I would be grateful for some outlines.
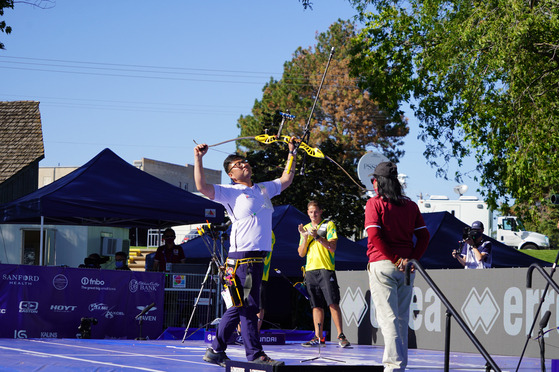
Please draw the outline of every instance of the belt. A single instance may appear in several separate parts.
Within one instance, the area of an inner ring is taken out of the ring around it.
[[[228,265],[235,266],[246,264],[260,263],[264,263],[264,258],[260,257],[246,257],[248,258],[235,259],[231,258],[227,258],[226,262]]]

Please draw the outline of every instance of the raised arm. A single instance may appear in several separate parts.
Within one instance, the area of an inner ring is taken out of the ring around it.
[[[215,196],[215,190],[212,184],[206,183],[204,171],[202,157],[207,153],[208,149],[208,144],[200,144],[194,147],[194,159],[195,157],[194,166],[194,177],[197,190],[204,195],[210,199],[213,200]]]
[[[288,144],[289,148],[289,152],[286,167],[280,178],[281,184],[281,191],[284,191],[287,187],[291,185],[294,177],[295,169],[296,154],[293,153],[296,147],[295,141],[295,137],[292,137],[290,143]]]

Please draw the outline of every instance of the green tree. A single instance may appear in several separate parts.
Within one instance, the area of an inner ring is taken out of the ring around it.
[[[5,8],[9,8],[13,9],[14,1],[12,0],[0,0],[0,16],[4,16],[4,10]],[[0,32],[7,34],[11,34],[12,28],[6,24],[5,20],[0,20]],[[5,49],[4,43],[0,42],[0,49]]]
[[[264,86],[262,99],[255,102],[251,115],[241,116],[238,122],[242,137],[258,135],[267,130],[269,134],[277,134],[281,117],[278,112],[290,112],[296,118],[284,124],[283,134],[301,136],[317,93],[332,47],[335,51],[312,117],[309,146],[318,146],[325,154],[339,163],[355,180],[357,160],[366,152],[366,148],[374,149],[395,160],[402,155],[402,137],[408,133],[407,121],[401,116],[391,120],[385,116],[368,94],[357,86],[357,81],[349,77],[347,48],[350,39],[356,35],[353,23],[339,20],[331,26],[327,32],[317,35],[317,45],[313,48],[295,50],[293,59],[285,63],[283,77],[278,81],[272,79]],[[298,151],[299,170],[305,157],[304,176],[297,175],[293,185],[273,200],[275,205],[291,204],[305,213],[309,199],[317,199],[324,204],[325,211],[336,223],[341,233],[350,236],[363,229],[364,197],[361,189],[356,185],[330,160],[302,156],[303,151]],[[253,140],[242,140],[237,142],[239,153],[248,152],[248,158],[256,167],[254,173],[256,181],[279,177],[284,169],[287,147],[284,143],[265,146]]]
[[[282,133],[301,136],[307,123],[310,109],[313,105],[332,47],[335,49],[310,125],[310,141],[313,145],[319,145],[328,139],[335,140],[345,148],[364,153],[366,147],[377,150],[394,160],[403,155],[402,139],[409,131],[406,119],[402,116],[389,119],[367,92],[357,86],[357,80],[350,78],[348,66],[349,62],[348,49],[349,40],[356,35],[355,27],[351,22],[339,20],[325,32],[318,35],[316,47],[304,49],[300,47],[295,51],[293,59],[285,63],[282,78],[278,81],[272,79],[264,86],[262,99],[255,102],[251,115],[241,117],[236,125],[240,128],[241,136],[251,136],[263,133],[267,128],[271,134],[276,134],[280,118],[277,112],[284,111],[296,116],[295,120],[286,122]],[[254,141],[244,140],[237,143],[238,149],[244,151],[258,148]]]
[[[495,209],[499,200],[504,202],[505,209],[514,198],[516,211],[528,219],[537,220],[542,209],[532,207],[539,202],[544,206],[548,196],[559,188],[558,150],[559,146],[559,2],[555,0],[530,1],[518,0],[465,1],[461,0],[420,0],[400,1],[378,0],[368,1],[352,0],[365,26],[352,44],[352,73],[360,78],[360,83],[390,116],[402,116],[402,103],[409,102],[420,123],[420,137],[426,144],[425,156],[441,176],[447,177],[450,162],[462,166],[462,158],[471,154],[477,159],[481,193]],[[458,171],[454,176],[458,182],[463,174]]]

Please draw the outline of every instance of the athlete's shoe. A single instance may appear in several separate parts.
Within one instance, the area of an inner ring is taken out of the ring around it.
[[[349,341],[348,341],[346,337],[342,332],[338,337],[338,343],[340,347],[345,348],[350,346],[351,345]]]
[[[304,347],[317,347],[324,346],[325,342],[324,344],[319,338],[315,336],[310,340],[306,342],[301,344]]]
[[[203,358],[203,360],[210,363],[219,365],[223,367],[226,367],[225,361],[230,360],[226,354],[225,352],[218,352],[214,351],[211,347],[207,348],[206,352]]]
[[[261,356],[252,361],[253,363],[267,365],[278,366],[282,366],[286,364],[282,361],[273,360],[265,354],[262,354]]]

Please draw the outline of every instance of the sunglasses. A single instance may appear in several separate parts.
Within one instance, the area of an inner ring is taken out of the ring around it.
[[[246,160],[242,160],[232,165],[227,172],[228,173],[230,173],[234,168],[238,168],[240,169],[242,165],[243,167],[247,165],[248,165],[248,160],[244,159]]]

